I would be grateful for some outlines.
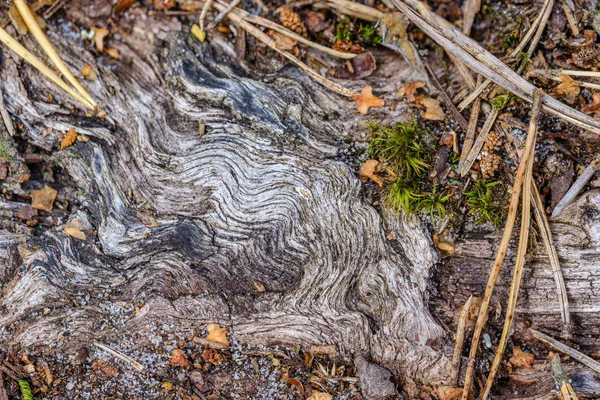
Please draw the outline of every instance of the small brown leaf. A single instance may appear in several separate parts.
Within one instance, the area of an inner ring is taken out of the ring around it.
[[[130,8],[135,2],[135,0],[119,0],[116,6],[114,7],[113,12],[115,16],[124,11]]]
[[[65,233],[71,236],[84,241],[86,240],[86,236],[84,232],[83,231],[84,227],[82,222],[78,219],[74,219],[74,220],[69,221],[63,230]]]
[[[92,364],[92,368],[96,375],[102,379],[106,379],[118,376],[120,371],[114,366],[106,363],[102,360],[97,360]]]
[[[333,397],[329,394],[324,392],[319,392],[315,391],[307,400],[331,400],[332,398]]]
[[[398,91],[397,96],[401,97],[406,95],[410,102],[415,102],[416,98],[415,99],[415,94],[417,90],[418,89],[426,86],[426,82],[424,81],[416,81],[414,82],[410,82],[405,85]]]
[[[596,92],[592,94],[593,102],[589,104],[582,108],[581,112],[593,112],[596,114],[600,114],[600,92]]]
[[[442,386],[437,389],[437,395],[439,400],[455,400],[459,398],[462,394],[463,389],[446,386]]]
[[[552,93],[559,95],[563,95],[565,100],[569,103],[573,103],[578,95],[579,95],[581,83],[574,80],[570,76],[562,74],[559,74],[559,78],[561,79],[561,83],[557,86],[552,89]]]
[[[111,57],[115,59],[119,59],[120,55],[119,51],[118,50],[113,48],[110,48],[106,50],[106,53]]]
[[[385,105],[384,101],[373,95],[371,86],[365,86],[360,94],[353,96],[353,100],[357,101],[357,110],[360,114],[365,115],[368,111],[370,107],[380,107]]]
[[[443,121],[445,117],[445,113],[439,104],[438,101],[432,98],[422,96],[418,96],[416,99],[416,103],[425,107],[426,107],[426,111],[421,117],[425,119],[432,120]]]
[[[209,324],[207,327],[208,335],[206,336],[206,340],[224,345],[225,346],[229,346],[229,342],[226,336],[230,331],[226,328],[222,328],[216,324]]]
[[[305,394],[304,393],[304,388],[301,382],[298,380],[294,378],[287,378],[286,382],[296,387],[301,395]]]
[[[266,289],[264,285],[261,282],[257,281],[253,281],[253,284],[256,290],[261,293],[266,291]]]
[[[296,40],[271,30],[270,29],[267,33],[274,41],[277,48],[281,50],[288,51],[293,50],[295,45],[297,44]]]
[[[64,137],[61,142],[60,147],[61,150],[72,145],[77,139],[77,134],[73,127],[71,128]]]
[[[31,207],[38,210],[51,211],[58,192],[54,189],[46,185],[43,189],[32,191],[32,202]]]
[[[380,162],[377,160],[368,160],[362,164],[359,173],[360,180],[365,183],[369,178],[374,182],[381,187],[383,186],[383,182],[376,174],[380,169]]]
[[[97,78],[97,74],[93,68],[88,64],[86,64],[82,70],[81,73],[84,77],[85,78],[90,81],[95,81]]]
[[[187,359],[182,350],[178,349],[173,349],[172,352],[172,357],[170,361],[170,365],[173,366],[179,366],[183,368],[188,368],[191,364],[191,362]]]
[[[529,353],[524,352],[518,347],[514,347],[512,356],[509,360],[510,363],[518,367],[531,368],[531,364],[534,359],[534,355]]]
[[[104,52],[104,38],[109,34],[109,30],[105,28],[99,28],[93,27],[94,33],[95,31],[94,37],[96,49],[100,52]]]

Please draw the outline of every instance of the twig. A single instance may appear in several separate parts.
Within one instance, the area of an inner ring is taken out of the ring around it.
[[[558,76],[556,76],[551,73],[550,74],[548,70],[533,70],[528,73],[527,76],[540,76],[544,78],[559,82],[560,82],[564,81]],[[576,82],[579,86],[594,89],[600,89],[600,85],[592,83],[586,82],[576,81]]]
[[[228,6],[227,7],[227,8],[220,12],[215,19],[211,22],[207,28],[209,30],[211,30],[215,28],[222,20],[224,18],[235,8],[238,6],[241,1],[242,0],[232,0]]]
[[[95,107],[58,77],[56,73],[48,67],[40,60],[26,49],[3,29],[0,26],[0,41],[4,43],[8,47],[18,55],[42,73],[54,83],[89,109],[94,110]]]
[[[0,114],[4,123],[5,126],[10,136],[14,136],[15,132],[15,129],[10,116],[7,111],[5,106],[2,88],[1,83],[0,86]]]
[[[49,19],[50,18],[59,10],[63,7],[66,2],[66,0],[56,0],[44,13],[43,15],[45,19]]]
[[[471,149],[472,148],[475,137],[481,105],[481,99],[477,98],[471,109],[469,121],[461,154],[459,162],[459,170],[462,168]],[[479,86],[481,82],[481,75],[479,75],[477,81]]]
[[[563,400],[579,400],[574,390],[571,385],[569,376],[565,373],[560,362],[560,358],[556,353],[550,352],[548,357],[551,365],[551,369],[562,396]]]
[[[205,32],[204,26],[204,22],[207,14],[213,3],[213,0],[206,0],[203,6],[199,19],[199,25],[202,32]]]
[[[577,28],[577,23],[570,8],[565,1],[566,0],[561,0],[562,6],[563,9],[573,35],[577,37],[580,33],[578,27]]]
[[[520,235],[515,264],[509,295],[504,325],[501,337],[496,354],[491,367],[481,398],[487,399],[493,385],[494,379],[505,351],[511,331],[514,318],[517,301],[522,278],[522,274],[526,256],[530,229],[532,181],[532,172],[535,150],[535,139],[537,135],[537,128],[541,102],[537,102],[532,109],[528,133],[528,143],[531,136],[533,139],[524,148],[523,153],[529,153],[528,158],[526,171],[523,180],[523,188]],[[541,90],[538,95],[541,99]]]
[[[552,347],[558,351],[569,356],[574,359],[591,369],[597,373],[600,373],[600,363],[597,361],[574,349],[566,345],[547,335],[532,328],[529,328],[529,330],[535,338]]]
[[[14,0],[14,3],[26,24],[29,30],[53,63],[58,69],[75,88],[93,107],[97,107],[97,104],[66,66],[40,27],[25,0]]]
[[[256,15],[250,14],[243,10],[237,9],[233,11],[239,14],[243,19],[249,22],[266,27],[289,37],[299,42],[314,48],[324,53],[343,59],[351,59],[357,56],[356,54],[341,52],[311,41],[280,25],[271,21]]]
[[[127,356],[108,347],[102,344],[95,342],[93,342],[94,345],[99,348],[113,355],[118,358],[134,367],[136,370],[140,371],[140,372],[144,370],[144,366],[138,362]]]
[[[577,195],[594,175],[596,171],[600,169],[600,158],[597,158],[589,164],[571,187],[559,202],[554,209],[552,213],[552,217],[556,216],[574,200]]]
[[[287,52],[283,51],[277,47],[275,43],[269,36],[253,25],[246,21],[237,13],[230,13],[229,18],[230,20],[280,54],[303,70],[310,76],[325,87],[342,95],[351,98],[359,94],[356,91],[342,87],[342,86],[322,76],[311,69],[305,64],[297,58]],[[227,7],[219,2],[215,2],[214,7],[221,11]]]
[[[437,88],[440,93],[440,96],[442,100],[455,119],[459,124],[463,130],[467,131],[469,124],[456,108],[454,104],[446,91],[439,81],[428,63],[426,63],[425,66],[434,84]]]
[[[544,76],[555,76],[564,75],[584,77],[591,77],[600,78],[600,72],[592,71],[580,71],[576,70],[556,69],[533,69],[528,73],[534,75],[538,74]]]
[[[451,382],[453,386],[458,386],[458,378],[460,370],[461,356],[464,343],[465,334],[465,330],[467,318],[474,299],[472,295],[467,299],[461,310],[457,327],[456,336],[455,346],[452,361],[452,371]]]
[[[469,153],[465,159],[461,167],[460,172],[461,176],[465,176],[470,170],[475,160],[479,154],[484,145],[484,143],[488,133],[490,132],[500,112],[499,109],[494,108],[487,117],[487,118],[478,136]]]
[[[475,15],[479,12],[481,5],[481,0],[466,0],[464,5],[463,20],[463,32],[466,36],[470,36],[471,29],[474,21]]]
[[[476,42],[456,30],[447,29],[443,27],[435,28],[418,15],[415,11],[399,0],[392,0],[398,9],[406,15],[410,20],[448,52],[454,55],[475,71],[483,75],[527,102],[532,102],[531,94],[537,88],[527,81],[483,48]],[[546,94],[542,99],[542,110],[557,116],[573,124],[600,135],[600,122],[572,108]]]
[[[530,39],[533,34],[534,36],[530,44],[527,52],[527,56],[530,57],[537,46],[549,18],[554,5],[554,0],[546,0],[535,21],[517,46],[506,58],[510,59],[520,55]],[[488,78],[482,85],[478,86],[476,90],[459,104],[458,109],[461,111],[465,109],[470,104],[487,88],[492,81]],[[521,63],[519,70],[519,74],[525,65],[525,63]]]
[[[516,217],[521,188],[525,171],[529,160],[530,152],[524,150],[514,179],[512,194],[505,226],[499,248],[490,273],[483,299],[481,305],[471,345],[467,370],[463,390],[462,399],[467,400],[471,384],[477,350],[480,336],[487,318],[490,299],[503,262],[507,252],[509,242],[511,238]],[[533,110],[538,109],[544,93],[540,90],[536,90],[533,94]],[[534,135],[528,134],[525,146],[526,149],[531,149],[535,139]]]
[[[556,286],[560,306],[561,316],[563,323],[562,336],[566,338],[570,337],[571,325],[568,298],[563,275],[558,256],[553,241],[551,230],[539,192],[533,181],[532,201],[537,225],[545,247],[547,252]],[[511,142],[512,147],[507,145],[507,149],[514,160],[518,159],[518,154],[521,154],[522,144],[519,139],[512,134],[509,129],[504,129],[505,123],[501,122],[498,127]]]

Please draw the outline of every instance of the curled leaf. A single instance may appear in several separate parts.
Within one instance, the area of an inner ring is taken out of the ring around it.
[[[582,108],[581,112],[593,112],[596,114],[600,114],[600,92],[594,92],[592,96],[593,101],[589,104]]]
[[[380,169],[380,162],[377,160],[368,160],[362,164],[359,172],[359,176],[362,182],[366,182],[369,178],[374,182],[381,187],[383,186],[383,182],[376,174]]]
[[[91,29],[93,29],[95,33],[94,36],[95,44],[96,48],[99,52],[103,52],[104,50],[104,38],[109,34],[109,30],[105,28],[97,28],[95,27]]]
[[[581,83],[574,80],[569,76],[563,74],[559,74],[559,78],[561,79],[561,83],[552,90],[552,93],[564,96],[565,101],[569,103],[573,103],[578,95],[579,95]]]
[[[514,347],[512,356],[509,360],[510,363],[518,367],[531,368],[531,364],[534,359],[534,355],[529,353],[524,352],[518,347]]]
[[[183,368],[187,368],[191,365],[190,361],[187,359],[182,350],[178,349],[173,349],[172,352],[172,357],[170,361],[170,365],[173,366],[179,366]]]
[[[415,82],[410,82],[405,85],[398,91],[397,95],[400,97],[406,96],[409,100],[410,102],[414,102],[416,101],[415,94],[417,90],[417,89],[422,88],[426,86],[426,82],[424,81],[413,81]]]
[[[331,400],[332,398],[333,397],[329,394],[328,393],[315,391],[307,400]]]
[[[445,113],[439,104],[438,101],[432,98],[421,96],[416,97],[416,103],[425,107],[426,107],[426,111],[422,114],[422,118],[426,119],[431,120],[443,121],[445,117]]]
[[[372,94],[372,86],[365,86],[361,92],[361,93],[353,97],[353,100],[357,101],[357,111],[361,114],[365,115],[368,111],[370,107],[379,107],[384,106],[385,102]]]

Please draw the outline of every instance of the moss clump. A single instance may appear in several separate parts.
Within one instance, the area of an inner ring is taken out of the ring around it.
[[[504,210],[506,201],[506,193],[500,181],[490,181],[483,179],[479,179],[474,182],[470,191],[464,192],[465,202],[469,208],[468,213],[475,216],[475,223],[480,224],[490,222],[496,227],[499,227],[505,214]]]
[[[429,213],[433,222],[435,215],[442,217],[448,213],[445,204],[451,197],[427,179],[427,172],[434,154],[425,141],[426,132],[416,122],[399,124],[382,127],[372,121],[366,124],[372,131],[371,141],[366,153],[372,159],[377,159],[391,169],[396,177],[395,181],[389,186],[386,201],[387,206],[395,210],[416,213],[424,212]]]
[[[498,110],[502,110],[507,107],[510,103],[512,101],[516,98],[512,93],[508,91],[504,91],[501,95],[495,97],[492,101],[492,106],[493,108]]]
[[[10,147],[6,141],[0,140],[0,158],[2,158],[6,161],[10,161],[12,158],[12,152]]]
[[[398,175],[404,176],[408,179],[421,177],[427,170],[432,154],[425,149],[422,143],[422,137],[426,132],[418,126],[415,121],[411,124],[397,124],[386,127],[377,127],[373,131],[372,139],[367,151],[370,158],[378,159],[390,165]]]

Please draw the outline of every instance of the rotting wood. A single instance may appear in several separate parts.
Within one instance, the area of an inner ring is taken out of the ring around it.
[[[534,94],[534,102],[532,108],[527,136],[527,142],[522,153],[529,153],[528,156],[527,166],[523,178],[523,183],[521,207],[521,223],[517,253],[505,316],[505,320],[501,336],[495,356],[482,393],[481,398],[486,399],[490,392],[497,372],[500,366],[504,352],[508,344],[508,339],[511,334],[518,296],[521,285],[523,270],[529,240],[531,210],[532,182],[535,186],[532,175],[538,126],[538,122],[540,111],[541,99],[543,93],[540,89],[539,92]]]
[[[480,308],[478,317],[473,335],[469,353],[469,357],[463,390],[462,399],[467,400],[471,385],[478,345],[483,328],[487,319],[490,300],[503,262],[507,252],[516,217],[523,178],[531,152],[524,151],[520,160],[513,185],[511,199],[501,241],[493,264],[490,272],[483,299]],[[535,140],[534,132],[529,131],[525,145],[525,149],[530,149]],[[543,97],[543,92],[537,90],[534,94],[534,105],[533,110],[537,109],[538,103],[542,101]]]
[[[600,158],[597,158],[587,166],[571,187],[559,202],[554,209],[552,213],[552,218],[560,214],[577,196],[582,189],[586,186],[589,181],[600,168]]]

